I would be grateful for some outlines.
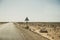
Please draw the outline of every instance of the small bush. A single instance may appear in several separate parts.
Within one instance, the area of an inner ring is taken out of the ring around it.
[[[41,29],[40,32],[43,33],[48,33],[47,29],[45,27]]]
[[[29,29],[29,26],[26,26],[25,29]]]

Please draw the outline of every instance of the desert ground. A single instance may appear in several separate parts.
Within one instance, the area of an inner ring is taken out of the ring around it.
[[[28,22],[28,24],[25,23],[27,22],[0,22],[0,40],[60,40],[60,22]]]
[[[51,40],[60,40],[60,22],[29,22],[28,25],[29,28],[27,28],[29,30],[42,36],[47,38]],[[16,22],[20,25],[18,26],[21,26],[26,29],[26,24],[25,22]]]

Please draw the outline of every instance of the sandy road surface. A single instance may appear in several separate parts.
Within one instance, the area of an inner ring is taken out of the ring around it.
[[[23,36],[21,32],[21,34],[19,34],[17,29],[13,23],[6,23],[8,24],[3,24],[1,28],[0,26],[0,40],[23,40]]]
[[[19,28],[13,23],[7,23],[2,25],[1,24],[0,31],[0,40],[48,40],[48,39],[41,36],[39,36],[29,31],[22,29],[24,28]]]

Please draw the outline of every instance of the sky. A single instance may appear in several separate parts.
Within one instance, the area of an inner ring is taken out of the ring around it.
[[[16,21],[23,22],[27,16],[29,19],[29,21],[34,22],[38,22],[36,21],[41,22],[60,22],[60,0],[0,0],[0,22],[9,21]]]

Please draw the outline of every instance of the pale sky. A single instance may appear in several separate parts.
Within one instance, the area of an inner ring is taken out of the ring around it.
[[[21,22],[22,20],[22,23],[27,16],[30,20],[30,21],[34,21],[38,22],[36,21],[43,22],[60,22],[60,0],[0,0],[0,22],[3,21],[20,21]]]

